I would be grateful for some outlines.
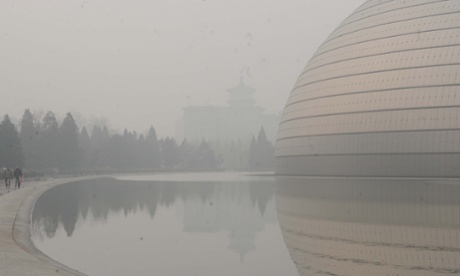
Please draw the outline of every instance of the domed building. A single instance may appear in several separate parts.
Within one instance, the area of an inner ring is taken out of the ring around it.
[[[281,121],[276,145],[277,175],[339,176],[460,177],[460,1],[414,0],[368,0],[343,22],[323,43],[305,67],[289,97]]]

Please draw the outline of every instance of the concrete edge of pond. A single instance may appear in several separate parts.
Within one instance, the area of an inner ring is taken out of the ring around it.
[[[52,259],[37,249],[32,243],[30,227],[32,209],[37,198],[45,191],[55,186],[85,179],[94,178],[92,177],[84,177],[82,178],[76,178],[58,179],[47,181],[31,182],[23,188],[11,192],[0,197],[0,276],[8,276],[12,275],[17,276],[56,275],[85,275]]]

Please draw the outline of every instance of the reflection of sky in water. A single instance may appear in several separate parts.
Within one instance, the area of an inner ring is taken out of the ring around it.
[[[384,275],[415,276],[424,275],[460,275],[460,180],[387,179],[345,178],[305,178],[283,177],[278,179],[276,199],[280,226],[292,259],[301,275],[351,275],[355,276]]]
[[[254,177],[255,182],[155,182],[103,179],[68,184],[55,187],[44,193],[37,201],[32,215],[33,223],[32,239],[37,247],[47,255],[73,268],[92,275],[297,275],[283,241],[277,221],[274,195],[275,187],[273,179],[265,177],[263,181]]]

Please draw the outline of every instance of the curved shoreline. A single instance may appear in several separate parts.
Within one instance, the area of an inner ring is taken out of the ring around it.
[[[83,177],[81,178],[76,178],[56,179],[48,181],[38,182],[29,182],[22,188],[18,190],[12,190],[10,193],[0,196],[0,276],[10,276],[8,275],[21,276],[51,275],[80,276],[87,275],[66,266],[52,259],[43,253],[34,246],[31,240],[30,226],[32,209],[37,198],[45,191],[55,186],[81,180],[96,177]]]

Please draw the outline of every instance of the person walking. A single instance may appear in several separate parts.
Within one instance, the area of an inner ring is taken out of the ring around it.
[[[15,182],[15,189],[19,189],[21,185],[21,179],[23,175],[22,170],[18,167],[20,166],[17,166],[14,171],[13,174],[14,174]]]
[[[5,188],[7,185],[8,180],[7,173],[7,168],[3,168],[2,177],[5,183]]]
[[[4,179],[5,184],[5,188],[6,190],[7,182],[7,168],[3,168],[2,172],[2,176],[1,177],[3,181]],[[4,194],[3,193],[2,188],[3,188],[3,184],[2,186],[0,181],[0,195]]]
[[[8,168],[5,168],[4,171],[4,176],[5,186],[8,190],[9,192],[11,180],[13,177],[13,173],[11,169],[11,168],[6,167]]]

